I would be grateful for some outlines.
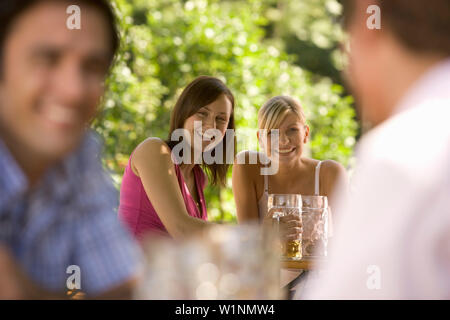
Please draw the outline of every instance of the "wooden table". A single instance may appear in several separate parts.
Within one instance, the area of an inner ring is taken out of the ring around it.
[[[313,258],[305,257],[300,260],[282,260],[281,263],[281,267],[282,269],[295,270],[310,270],[314,269],[316,264],[323,261],[325,259],[323,258]]]
[[[286,289],[288,299],[292,299],[295,292],[296,291],[292,289],[297,287],[302,281],[307,273],[306,271],[314,270],[318,263],[322,262],[325,258],[315,258],[305,257],[300,260],[282,260],[280,264],[281,264],[280,277],[280,287]]]

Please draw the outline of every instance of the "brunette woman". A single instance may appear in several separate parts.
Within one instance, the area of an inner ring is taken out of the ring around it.
[[[229,165],[226,160],[226,151],[233,152],[235,146],[226,146],[234,143],[234,139],[223,139],[227,129],[235,130],[234,117],[234,96],[222,81],[214,77],[200,76],[190,83],[184,90],[176,103],[172,113],[168,140],[164,141],[158,138],[151,137],[139,144],[131,155],[123,177],[120,196],[119,216],[139,240],[146,232],[155,232],[177,238],[181,238],[199,231],[207,226],[207,208],[204,195],[204,189],[207,182],[206,172],[212,185],[224,185]],[[222,161],[210,164],[204,163],[203,156],[206,151],[214,153],[222,150]],[[179,150],[180,143],[186,148]],[[217,134],[212,136],[211,130]]]

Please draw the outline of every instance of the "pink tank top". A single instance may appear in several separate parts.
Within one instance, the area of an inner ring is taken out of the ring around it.
[[[120,193],[119,217],[134,235],[138,240],[142,239],[142,236],[148,232],[157,233],[163,235],[170,236],[149,199],[142,184],[140,177],[136,176],[131,168],[131,155],[123,177]],[[206,178],[204,173],[200,166],[196,165],[193,170],[196,184],[197,192],[199,196],[201,212],[199,210],[184,180],[178,165],[174,164],[177,178],[186,207],[187,211],[189,215],[203,220],[207,220],[207,213],[204,195],[203,191],[205,186]]]

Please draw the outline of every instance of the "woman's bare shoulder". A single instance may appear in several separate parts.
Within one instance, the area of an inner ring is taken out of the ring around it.
[[[321,169],[323,169],[326,173],[333,174],[338,174],[342,172],[345,172],[345,170],[344,166],[340,163],[334,160],[324,160],[323,162],[322,160]]]
[[[162,139],[154,137],[150,137],[145,140],[138,145],[135,150],[133,156],[133,163],[138,166],[141,164],[150,164],[155,167],[157,167],[160,165],[166,165],[171,162],[171,151],[169,147]]]
[[[136,148],[134,152],[135,154],[142,155],[146,155],[146,156],[150,155],[153,157],[151,158],[156,157],[164,155],[170,155],[171,151],[169,147],[166,143],[166,142],[159,138],[155,137],[149,137],[140,143]]]
[[[321,175],[324,179],[324,182],[329,192],[336,186],[339,180],[343,181],[347,181],[347,174],[346,170],[343,165],[336,161],[332,160],[326,160],[322,162],[321,169]]]

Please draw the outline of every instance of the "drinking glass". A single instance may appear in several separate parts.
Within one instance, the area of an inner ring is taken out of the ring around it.
[[[187,239],[178,241],[165,237],[158,238],[149,237],[142,242],[142,247],[145,259],[143,264],[141,280],[134,293],[134,298],[149,300],[157,299],[172,300],[265,300],[282,299],[283,295],[279,282],[280,262],[276,249],[276,243],[271,234],[265,234],[258,223],[234,226],[228,225],[212,226]]]
[[[323,257],[327,256],[328,232],[328,217],[329,213],[328,200],[327,196],[308,196],[302,195],[302,225],[303,229],[302,238],[302,249],[303,257]]]
[[[268,199],[268,211],[272,218],[273,224],[275,227],[275,232],[280,236],[280,229],[284,228],[281,218],[291,214],[299,217],[301,222],[302,216],[302,197],[298,194],[269,194]],[[296,239],[288,241],[280,238],[280,243],[282,258],[289,260],[300,260],[302,257],[302,238],[301,234]]]

